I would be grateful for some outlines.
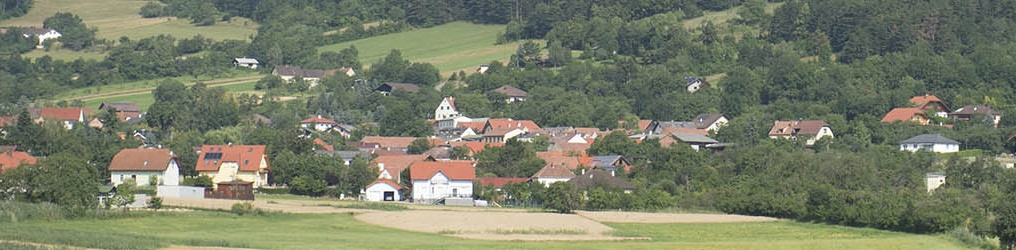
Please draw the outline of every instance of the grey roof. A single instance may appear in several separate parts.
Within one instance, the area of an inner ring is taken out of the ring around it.
[[[954,144],[958,145],[961,143],[954,140],[945,137],[939,134],[924,134],[915,136],[905,140],[901,141],[900,144],[922,144],[926,143],[939,144]]]
[[[676,133],[672,135],[679,140],[683,142],[692,143],[704,143],[708,144],[715,143],[719,143],[718,141],[709,137],[702,135],[696,134]]]
[[[968,105],[955,110],[951,115],[969,115],[978,114],[995,115],[999,115],[999,112],[996,111],[987,106],[981,105]]]
[[[607,155],[605,156],[593,156],[593,160],[590,167],[597,168],[613,168],[618,166],[612,165],[623,157],[619,155]]]

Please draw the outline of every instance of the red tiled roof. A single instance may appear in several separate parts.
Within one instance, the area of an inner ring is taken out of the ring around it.
[[[471,128],[474,132],[479,133],[482,131],[486,123],[484,122],[460,122],[459,121],[458,126],[459,127]]]
[[[539,130],[540,128],[536,123],[531,120],[523,120],[501,119],[489,119],[484,127],[488,125],[493,129],[506,128],[525,128],[531,131]]]
[[[7,171],[5,170],[16,168],[23,163],[25,164],[32,165],[36,164],[37,160],[32,156],[25,152],[15,151],[8,151],[4,152],[0,152],[0,172]]]
[[[573,172],[567,168],[560,165],[548,164],[532,176],[532,178],[572,178],[576,176]]]
[[[451,161],[429,162],[421,161],[413,163],[410,167],[410,176],[412,180],[428,180],[433,177],[436,173],[441,172],[451,180],[475,180],[475,169],[472,164],[472,161]]]
[[[562,152],[566,154],[586,155],[586,150],[590,149],[591,143],[555,143],[551,145],[548,151],[557,152]]]
[[[314,143],[315,145],[320,147],[322,149],[320,150],[330,151],[334,151],[334,147],[326,142],[319,138],[315,138],[314,141]]]
[[[81,121],[82,116],[86,117],[91,116],[92,110],[88,108],[70,107],[72,108],[41,108],[38,115],[44,119],[48,119],[66,121]]]
[[[236,162],[240,167],[239,171],[254,172],[258,171],[261,164],[262,160],[266,160],[266,149],[265,145],[201,145],[201,152],[197,161],[196,171],[217,171],[222,163],[227,162]]]
[[[910,121],[916,116],[925,117],[924,111],[920,108],[895,108],[885,115],[881,122],[884,123],[891,123],[897,121],[903,121],[905,122]]]
[[[488,147],[503,147],[506,143],[484,142],[466,142],[460,141],[458,142],[452,142],[448,143],[449,146],[454,147],[464,146],[469,148],[473,154],[478,153],[484,150]]]
[[[376,184],[386,184],[390,185],[396,189],[397,190],[403,189],[402,188],[402,186],[389,179],[385,179],[381,178],[383,179],[378,179],[371,183],[366,186],[366,188],[368,188]]]
[[[773,127],[768,134],[771,136],[780,136],[803,135],[816,135],[822,129],[820,128],[829,126],[826,122],[819,120],[802,120],[800,121],[775,121]]]
[[[400,156],[407,155],[407,152],[403,150],[373,150],[369,153],[379,156]]]
[[[170,150],[166,149],[123,149],[114,156],[109,166],[109,171],[165,171],[168,167],[171,161],[175,158]]]
[[[323,118],[320,116],[315,116],[303,120],[302,119],[301,124],[308,124],[312,123],[319,124],[337,124],[337,122],[327,119]]]
[[[498,177],[484,177],[480,178],[477,178],[477,180],[481,186],[492,186],[496,188],[500,188],[507,184],[511,183],[511,184],[528,182],[529,178],[520,178]]]
[[[379,156],[372,161],[372,166],[375,166],[375,168],[381,164],[383,164],[385,170],[387,170],[390,174],[394,176],[398,176],[403,170],[407,168],[413,163],[419,161],[426,161],[429,156],[420,154],[421,155],[389,155]],[[382,169],[378,169],[379,171]]]
[[[944,102],[935,96],[928,94],[929,95],[918,96],[914,96],[908,101],[915,106],[923,110],[929,108],[926,106],[931,104],[936,103],[940,104],[940,106],[935,108],[936,110],[942,112],[948,112],[949,110],[948,106],[946,106]]]
[[[572,156],[559,155],[549,154],[537,154],[537,157],[545,161],[546,165],[554,165],[563,166],[569,170],[574,170],[580,167],[581,164],[578,157]]]
[[[361,139],[361,142],[366,143],[377,143],[383,148],[407,148],[412,142],[419,138],[413,137],[392,137],[370,136],[366,136]]]
[[[15,116],[0,116],[0,127],[4,127],[9,125],[13,125],[17,123],[16,122],[17,120]]]
[[[518,128],[493,128],[482,134],[486,137],[491,136],[498,136],[498,137],[507,135],[509,132],[514,131],[520,129]]]

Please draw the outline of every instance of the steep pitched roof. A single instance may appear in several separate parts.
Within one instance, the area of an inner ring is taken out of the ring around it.
[[[823,127],[827,127],[830,125],[820,120],[801,120],[799,121],[775,121],[773,127],[768,134],[771,136],[782,136],[805,135],[816,135]]]
[[[12,148],[8,151],[0,152],[0,172],[7,171],[5,170],[16,168],[23,163],[24,164],[33,165],[37,162],[36,158],[32,156],[25,152],[16,151]]]
[[[200,152],[197,162],[196,171],[218,171],[219,167],[225,162],[236,162],[240,167],[239,171],[254,172],[258,171],[263,160],[267,162],[266,155],[266,145],[201,145]]]
[[[475,180],[475,169],[473,166],[471,161],[451,161],[429,162],[422,161],[413,163],[410,167],[410,176],[412,180],[428,180],[440,171],[451,180]]]
[[[907,139],[900,142],[900,144],[923,144],[927,143],[936,144],[955,144],[957,145],[961,143],[951,139],[945,137],[939,134],[924,134],[916,136]]]
[[[320,116],[315,116],[303,120],[302,119],[301,124],[309,124],[313,123],[318,124],[337,124],[337,122],[324,118]]]
[[[895,108],[885,115],[881,122],[884,123],[891,123],[897,121],[910,121],[916,116],[926,117],[923,110],[920,108]]]
[[[170,163],[175,157],[171,151],[167,149],[123,149],[114,156],[109,166],[109,171],[165,171],[168,167]]]
[[[538,178],[573,178],[576,176],[571,170],[564,166],[552,164],[548,164],[542,168],[531,177],[535,179]]]
[[[529,94],[526,91],[519,89],[509,85],[504,85],[494,90],[495,92],[503,94],[509,97],[525,97]]]
[[[81,116],[87,117],[92,114],[92,110],[88,108],[71,107],[69,108],[44,108],[38,109],[38,117],[49,120],[74,121],[80,121]]]
[[[567,156],[562,153],[550,152],[538,152],[537,157],[543,160],[548,166],[551,165],[562,166],[569,170],[574,170],[580,167],[581,164],[578,157],[572,156]]]
[[[621,179],[614,176],[609,172],[601,170],[590,170],[583,174],[569,180],[570,183],[579,188],[584,190],[596,187],[609,188],[614,188],[628,190],[634,189],[634,187],[630,184]]]
[[[908,101],[915,106],[922,109],[927,109],[926,105],[933,103],[940,103],[945,110],[948,111],[948,107],[944,104],[945,103],[934,95],[927,94],[922,96],[914,96]]]
[[[714,123],[724,116],[723,114],[702,114],[694,118],[696,119],[692,121],[698,129],[705,129],[707,128]]]
[[[313,140],[315,146],[319,147],[320,150],[330,151],[334,151],[334,147],[323,140],[319,138],[315,138],[314,141]]]
[[[471,128],[474,132],[479,133],[482,131],[486,123],[486,121],[478,122],[480,121],[474,121],[472,122],[460,122],[458,123],[458,127],[460,127]]]
[[[374,185],[379,184],[386,184],[391,186],[398,190],[402,189],[402,186],[395,182],[389,179],[388,179],[380,178],[382,179],[378,179],[371,183],[366,186],[366,188],[368,188]]]
[[[482,178],[477,178],[477,180],[481,186],[492,186],[495,188],[501,188],[507,184],[523,183],[528,181],[528,178],[521,178],[499,177],[480,177]]]

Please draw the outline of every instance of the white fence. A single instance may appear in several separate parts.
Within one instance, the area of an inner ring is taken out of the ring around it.
[[[164,186],[160,185],[157,189],[157,197],[183,198],[204,198],[204,187],[178,186]]]

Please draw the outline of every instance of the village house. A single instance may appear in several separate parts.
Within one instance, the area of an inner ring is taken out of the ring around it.
[[[953,153],[959,151],[960,142],[947,138],[939,134],[924,134],[915,136],[902,141],[898,144],[901,151],[908,151],[913,152],[922,151],[926,151],[938,153]]]
[[[292,81],[298,77],[306,81],[310,82],[310,86],[313,87],[317,85],[322,78],[334,75],[337,70],[327,70],[307,69],[303,69],[293,66],[276,66],[272,73],[273,75],[278,76],[284,80],[288,81]]]
[[[953,112],[948,114],[948,116],[956,120],[962,120],[964,121],[978,119],[983,119],[988,120],[992,123],[994,127],[997,127],[1001,119],[1002,113],[994,110],[987,106],[983,105],[969,105],[958,109]]]
[[[391,95],[394,91],[404,91],[408,92],[413,93],[419,92],[420,89],[418,85],[407,83],[393,83],[387,82],[389,83],[383,83],[378,87],[374,89],[382,94],[382,95],[387,96]]]
[[[592,161],[586,165],[592,169],[599,169],[610,172],[621,171],[624,173],[630,172],[632,166],[628,160],[622,156],[618,155],[605,155],[601,156],[592,156]]]
[[[812,146],[818,140],[825,137],[833,138],[834,135],[829,124],[820,120],[808,120],[786,121],[778,121],[777,119],[769,133],[769,138],[776,139],[780,138],[792,140],[805,140],[805,145]]]
[[[435,110],[434,116],[434,120],[439,120],[437,121],[454,119],[459,117],[462,115],[458,111],[455,105],[454,97],[448,96],[450,97],[445,97],[439,105]]]
[[[687,77],[685,78],[686,82],[686,90],[689,92],[693,93],[703,88],[707,88],[711,86],[711,84],[704,80],[704,79],[692,77]]]
[[[695,133],[696,134],[707,135],[711,132],[716,132],[730,121],[722,114],[701,114],[691,121],[652,121],[646,126],[645,133],[648,134],[667,134],[667,132]]]
[[[114,109],[120,122],[140,122],[143,115],[141,112],[141,108],[138,104],[131,102],[104,102],[99,105],[98,110],[105,111],[109,109]]]
[[[137,186],[148,186],[153,182],[163,185],[174,186],[179,185],[180,179],[180,170],[177,156],[171,151],[167,149],[151,149],[143,148],[141,149],[123,149],[113,157],[108,168],[113,185],[119,185],[123,183],[127,180],[133,180]]]
[[[923,111],[932,111],[936,116],[943,117],[947,117],[950,110],[948,106],[941,100],[935,96],[930,94],[926,94],[922,96],[916,96],[912,97],[909,101],[913,106]]]
[[[930,121],[929,117],[925,114],[925,110],[920,108],[895,108],[885,115],[881,121],[883,123],[891,123],[899,121],[902,122],[910,122],[922,125],[927,125]]]
[[[371,165],[377,170],[379,174],[377,179],[388,179],[393,180],[397,183],[403,183],[401,179],[401,173],[410,167],[413,163],[426,161],[429,162],[435,162],[434,158],[428,155],[419,154],[417,155],[387,155],[379,156],[372,160]]]
[[[526,91],[519,89],[509,85],[505,85],[493,90],[494,92],[502,94],[506,96],[505,103],[511,103],[525,101],[528,94]]]
[[[62,34],[54,29],[38,28],[28,28],[23,30],[23,34],[22,34],[25,38],[36,37],[38,38],[38,45],[35,47],[39,49],[45,48],[44,47],[45,40],[56,39],[62,36]]]
[[[32,165],[36,164],[37,160],[36,158],[25,152],[17,151],[15,146],[0,146],[0,173],[4,172],[8,170],[16,168],[23,164],[28,165]]]
[[[80,123],[84,124],[92,114],[92,110],[88,108],[72,107],[67,108],[46,108],[30,109],[32,115],[37,123],[42,123],[46,121],[60,121],[66,129],[73,129],[76,123]]]
[[[301,127],[315,130],[321,132],[329,131],[336,127],[338,124],[337,122],[324,118],[319,115],[317,116],[308,118],[301,121],[300,124]]]
[[[475,169],[472,161],[450,161],[434,162],[420,161],[413,163],[410,167],[410,176],[412,180],[413,188],[412,193],[414,201],[428,203],[446,198],[468,198],[472,197],[473,189],[473,182],[476,178],[475,173]]]
[[[377,180],[367,185],[364,191],[364,199],[368,201],[398,201],[402,199],[401,192],[403,187],[391,179],[377,179]]]
[[[259,66],[259,62],[258,60],[254,58],[249,58],[243,57],[241,58],[234,58],[232,62],[233,62],[233,67],[242,67],[246,68],[255,69]]]
[[[233,181],[239,181],[252,182],[254,189],[268,184],[268,176],[270,172],[270,166],[267,157],[265,145],[230,145],[202,145],[198,152],[198,158],[195,169],[199,175],[205,175],[212,178],[213,183],[217,183]]]
[[[531,180],[535,182],[540,183],[548,187],[552,184],[558,182],[565,182],[570,180],[576,176],[573,172],[573,169],[569,169],[568,165],[560,163],[548,163],[531,177]]]

